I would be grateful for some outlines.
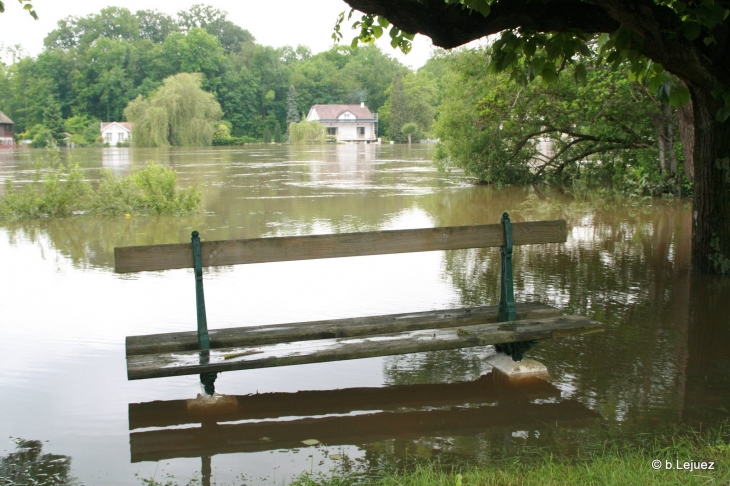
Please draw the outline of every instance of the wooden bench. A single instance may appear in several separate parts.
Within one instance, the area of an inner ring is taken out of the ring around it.
[[[194,268],[196,283],[197,316],[198,330],[194,331],[127,337],[126,347],[128,380],[195,374],[199,374],[207,392],[213,395],[215,378],[219,372],[462,348],[495,344],[498,351],[511,355],[516,362],[538,340],[602,331],[602,325],[581,316],[562,316],[559,309],[538,303],[514,304],[512,266],[512,246],[519,245],[565,242],[567,237],[565,220],[512,223],[505,212],[500,224],[323,235],[247,239],[201,242],[197,231],[192,232],[192,243],[125,247],[115,248],[115,272],[122,273],[187,268]],[[212,330],[208,330],[203,291],[203,267],[212,266],[474,248],[501,247],[501,288],[499,305],[380,316]]]

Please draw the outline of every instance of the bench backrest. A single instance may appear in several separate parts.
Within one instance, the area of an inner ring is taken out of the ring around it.
[[[489,247],[501,247],[506,245],[504,224],[481,225],[320,235],[259,238],[200,242],[202,266],[216,266],[372,255]],[[115,272],[122,273],[188,268],[194,268],[193,243],[121,247],[115,248]],[[564,220],[511,223],[512,245],[519,245],[566,242],[567,236],[566,224]]]

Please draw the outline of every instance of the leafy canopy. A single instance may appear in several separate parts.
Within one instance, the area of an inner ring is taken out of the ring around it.
[[[577,81],[585,82],[587,69],[586,58],[597,53],[596,64],[604,64],[615,68],[624,63],[629,64],[629,79],[647,84],[660,100],[678,106],[688,103],[690,98],[689,91],[683,86],[671,87],[669,75],[661,65],[646,57],[644,40],[622,24],[616,31],[597,35],[572,28],[549,33],[522,27],[503,30],[493,44],[492,57],[488,62],[492,73],[508,72],[511,79],[524,85],[539,76],[545,84],[555,83],[561,71],[572,65],[571,71]],[[730,13],[727,0],[654,0],[654,5],[667,8],[660,14],[670,14],[678,25],[677,31],[667,34],[691,42],[700,42],[708,48],[716,46],[719,39],[725,37],[726,21]],[[385,16],[366,13],[351,25],[357,33],[352,42],[353,47],[359,42],[372,43],[388,28],[392,46],[406,53],[411,50],[414,34],[404,32],[393,25]],[[446,4],[459,5],[472,14],[488,18],[500,0],[446,0]],[[717,114],[717,120],[722,122],[730,118],[730,89],[726,86],[716,86],[715,96],[724,102]],[[339,15],[332,36],[335,41],[342,39],[341,25],[345,20],[345,12]],[[353,8],[346,17],[349,21],[355,12]]]
[[[656,135],[654,123],[660,113],[658,108],[642,87],[628,81],[624,72],[612,70],[606,66],[588,70],[585,84],[575,83],[566,75],[545,88],[532,84],[525,86],[507,82],[508,74],[487,75],[489,49],[457,51],[448,57],[450,69],[445,77],[443,97],[435,132],[442,140],[435,158],[442,169],[458,167],[479,181],[503,185],[534,183],[543,181],[564,182],[571,179],[591,177],[597,185],[610,185],[644,159],[656,161]]]

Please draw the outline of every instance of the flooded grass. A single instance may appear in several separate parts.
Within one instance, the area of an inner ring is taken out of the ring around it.
[[[384,486],[432,486],[451,485],[455,486],[580,485],[623,485],[635,484],[690,485],[727,484],[730,480],[730,426],[725,424],[700,431],[685,427],[675,427],[667,431],[628,438],[596,438],[586,443],[575,453],[562,455],[546,450],[525,449],[516,455],[508,455],[496,460],[457,465],[439,460],[406,457],[401,465],[385,465],[365,470],[359,469],[355,462],[343,455],[337,469],[329,474],[305,472],[291,481],[267,481],[268,484],[280,484],[290,486],[347,486],[351,485]],[[151,478],[139,479],[145,486],[192,486],[204,483],[197,476],[181,483],[170,475],[162,480]],[[240,480],[232,483],[210,482],[219,486],[257,484],[256,480],[242,476]]]
[[[58,149],[49,149],[43,161],[35,161],[32,181],[21,185],[9,178],[6,183],[5,194],[0,196],[0,221],[13,221],[44,218],[64,218],[74,215],[89,214],[99,216],[189,215],[199,211],[201,204],[201,193],[196,187],[178,188],[176,172],[150,162],[142,169],[123,177],[113,175],[109,170],[102,170],[102,179],[96,190],[84,177],[84,172],[77,162],[70,161],[66,164],[61,163]]]
[[[619,438],[596,440],[587,443],[574,455],[560,455],[544,450],[532,451],[493,462],[444,466],[438,461],[414,461],[413,465],[399,470],[393,469],[371,476],[348,474],[335,474],[331,476],[304,474],[291,482],[289,486],[334,486],[357,485],[408,486],[452,485],[457,486],[477,485],[481,486],[536,485],[617,485],[640,484],[686,485],[727,484],[730,480],[730,446],[728,442],[729,426],[724,425],[699,431],[684,427],[652,435],[641,435],[633,439]]]

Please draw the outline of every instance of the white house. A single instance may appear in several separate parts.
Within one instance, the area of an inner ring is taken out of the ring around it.
[[[372,114],[363,102],[359,105],[331,104],[317,104],[311,107],[306,121],[317,121],[326,127],[328,135],[336,136],[337,141],[346,142],[374,142],[378,141],[377,126],[377,114]]]
[[[14,146],[14,122],[1,111],[0,112],[0,146]]]
[[[132,124],[128,122],[101,122],[101,135],[104,143],[108,143],[110,145],[116,145],[117,143],[124,142],[129,139],[131,139],[132,133]]]

